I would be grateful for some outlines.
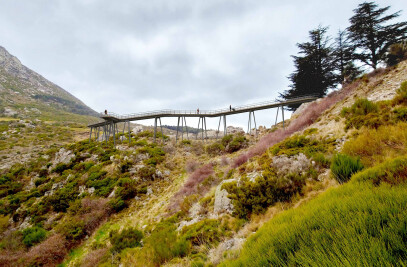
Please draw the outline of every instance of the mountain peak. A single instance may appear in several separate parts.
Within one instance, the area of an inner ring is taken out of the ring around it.
[[[22,64],[19,59],[8,52],[4,47],[0,46],[0,113],[6,116],[17,116],[22,118],[31,117],[37,117],[41,114],[73,113],[81,115],[89,115],[94,116],[98,114],[81,101],[68,92]],[[33,109],[40,112],[31,112]]]

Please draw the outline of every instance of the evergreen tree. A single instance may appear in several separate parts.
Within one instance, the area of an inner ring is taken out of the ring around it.
[[[360,4],[357,9],[354,9],[354,16],[350,18],[350,25],[348,28],[350,38],[356,49],[355,57],[365,64],[370,66],[374,69],[376,69],[378,64],[384,60],[388,48],[391,44],[399,42],[401,39],[405,38],[407,29],[407,22],[401,22],[393,24],[388,24],[388,22],[399,16],[400,11],[389,15],[385,14],[390,7],[378,8],[378,5],[373,2],[365,2]]]
[[[354,47],[349,40],[348,36],[346,31],[339,30],[336,38],[335,39],[335,46],[334,55],[337,69],[339,73],[338,78],[338,82],[342,84],[352,80],[358,76],[361,72],[355,64],[353,64],[354,52]]]
[[[299,56],[291,56],[294,58],[295,72],[288,77],[291,82],[290,88],[280,95],[281,98],[288,99],[306,95],[314,95],[320,97],[324,96],[327,90],[334,87],[337,83],[338,79],[335,73],[335,69],[333,49],[329,44],[329,39],[326,35],[327,27],[318,26],[319,27],[309,32],[309,37],[310,41],[303,43],[297,44],[298,48],[300,49]],[[291,110],[295,110],[299,105],[292,105],[288,107]]]

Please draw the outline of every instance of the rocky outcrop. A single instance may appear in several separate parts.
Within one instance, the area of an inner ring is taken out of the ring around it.
[[[52,167],[53,169],[57,164],[61,163],[68,164],[75,156],[72,151],[68,150],[64,149],[66,148],[62,148],[55,154],[55,158],[52,163],[53,164]]]
[[[231,214],[233,212],[234,208],[234,207],[230,198],[228,198],[228,192],[224,189],[222,189],[222,184],[230,182],[235,181],[235,179],[228,179],[230,180],[225,180],[217,186],[215,193],[214,208],[214,214],[217,215],[223,213],[227,213]]]

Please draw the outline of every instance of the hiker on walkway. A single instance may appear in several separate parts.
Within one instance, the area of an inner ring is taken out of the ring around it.
[[[107,110],[104,111],[105,115],[107,115]]]
[[[230,111],[232,111],[232,108],[230,104]]]
[[[199,114],[199,107],[197,110],[197,114]]]

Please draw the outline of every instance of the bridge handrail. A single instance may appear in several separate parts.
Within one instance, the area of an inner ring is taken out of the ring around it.
[[[158,110],[121,115],[111,112],[107,112],[107,114],[103,112],[100,113],[100,117],[105,117],[107,116],[122,120],[138,117],[142,117],[158,115],[170,115],[177,114],[181,115],[198,114],[196,110],[178,110],[164,109],[162,110]],[[291,101],[301,100],[303,99],[316,98],[316,95],[307,95],[305,96],[301,96],[284,101],[276,99],[276,100],[260,102],[252,104],[245,105],[232,107],[232,111],[236,111],[248,109],[258,107],[277,104],[282,103],[282,104]],[[211,115],[228,112],[230,111],[229,107],[224,109],[212,110],[199,110],[199,115]]]

